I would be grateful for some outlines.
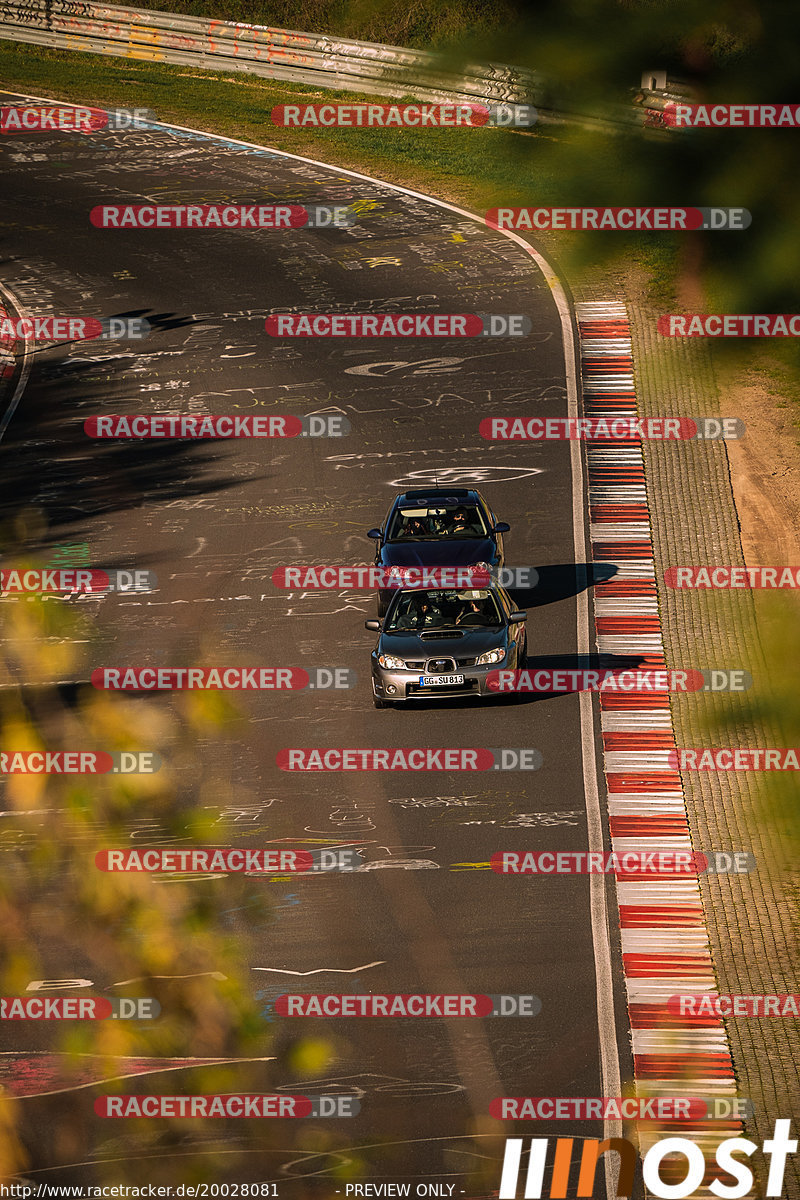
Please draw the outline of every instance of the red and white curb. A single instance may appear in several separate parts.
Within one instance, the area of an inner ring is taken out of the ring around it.
[[[616,882],[621,924],[623,964],[634,1059],[636,1096],[734,1097],[737,1090],[726,1030],[718,1017],[677,1016],[667,1011],[668,997],[681,992],[713,993],[717,990],[699,886],[696,879],[684,877],[648,879],[618,873]],[[594,586],[597,648],[600,654],[635,658],[640,669],[666,667],[658,604],[652,538],[641,438],[623,442],[586,442],[592,559],[617,568],[613,577]],[[668,766],[668,755],[676,749],[669,694],[620,695],[599,693],[612,850],[617,851],[692,850],[680,774]],[[625,305],[608,301],[576,304],[580,343],[584,407],[586,417],[637,417],[630,324]],[[665,1136],[687,1136],[698,1143],[711,1163],[719,1140],[741,1133],[741,1121],[637,1123],[641,1152]]]

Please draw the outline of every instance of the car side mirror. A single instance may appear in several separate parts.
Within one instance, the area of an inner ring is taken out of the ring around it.
[[[509,615],[509,622],[525,622],[527,619],[527,613],[521,610],[514,610]]]
[[[365,629],[376,632],[380,632],[382,627],[382,623],[378,620],[365,620]]]
[[[499,522],[494,525],[492,531],[495,534],[502,534],[506,533],[510,531],[510,524],[503,522]]]
[[[380,540],[381,536],[381,530],[378,528],[373,528],[368,531],[366,535],[369,538],[375,540]]]

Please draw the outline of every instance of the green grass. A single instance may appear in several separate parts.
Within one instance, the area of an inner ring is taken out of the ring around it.
[[[541,176],[521,176],[512,141],[534,141],[537,135],[481,128],[379,130],[375,129],[285,129],[271,124],[270,111],[278,104],[328,101],[389,103],[386,98],[346,92],[332,92],[240,74],[231,74],[34,47],[0,40],[0,85],[8,89],[101,106],[144,107],[152,109],[157,119],[266,145],[381,177],[480,211],[498,203],[529,204],[533,188],[543,186]]]

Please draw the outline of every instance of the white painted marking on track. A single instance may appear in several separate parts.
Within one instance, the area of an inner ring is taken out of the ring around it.
[[[380,965],[384,964],[386,960],[380,960],[349,969],[335,968],[321,968],[308,971],[297,971],[293,970],[263,967],[252,967],[251,970],[269,972],[295,976],[308,976],[323,973],[331,973],[352,974]]]

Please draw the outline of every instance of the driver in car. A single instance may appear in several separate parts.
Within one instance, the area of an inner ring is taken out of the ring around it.
[[[437,624],[441,618],[441,612],[439,608],[431,603],[426,597],[412,599],[404,615],[398,618],[395,626],[399,629],[415,630],[427,628]]]
[[[477,529],[474,523],[470,518],[466,509],[460,508],[455,511],[448,531],[452,534],[458,534],[462,533],[475,534]]]
[[[457,626],[482,626],[490,622],[490,610],[487,601],[477,601],[473,599],[465,602],[457,616],[455,622]]]

